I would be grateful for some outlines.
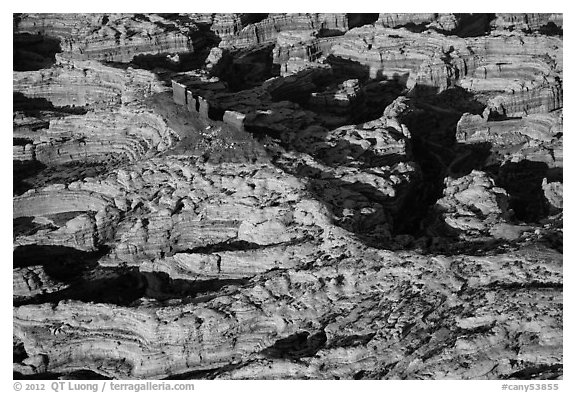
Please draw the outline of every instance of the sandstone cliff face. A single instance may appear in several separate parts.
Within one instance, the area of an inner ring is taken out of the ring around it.
[[[20,32],[37,33],[60,38],[63,52],[72,58],[86,60],[97,60],[111,62],[127,62],[140,55],[152,55],[185,52],[193,52],[201,45],[202,40],[198,33],[196,24],[189,20],[169,20],[157,15],[129,14],[53,14],[31,15],[25,14],[19,16],[16,29]]]
[[[245,47],[265,43],[274,42],[281,31],[290,30],[316,30],[332,32],[345,32],[348,28],[348,17],[344,14],[271,14],[266,18],[259,22],[245,26],[236,36],[224,36],[220,45],[226,47]]]
[[[13,75],[14,108],[13,125],[13,282],[14,372],[17,377],[69,378],[81,371],[108,378],[337,379],[555,379],[563,374],[563,173],[563,50],[561,14],[23,14],[14,16],[15,43],[22,45]]]
[[[528,14],[516,13],[512,14],[508,13],[497,13],[494,20],[490,23],[497,28],[512,28],[520,30],[522,29],[531,30],[538,30],[543,28],[552,23],[555,28],[563,28],[563,18],[562,14],[544,13]]]
[[[74,106],[101,107],[106,108],[120,104],[136,104],[147,96],[167,90],[152,73],[144,70],[129,68],[125,70],[104,65],[94,61],[71,61],[58,57],[55,65],[51,68],[28,72],[15,72],[13,76],[13,83],[14,91],[22,94],[29,98],[44,98],[56,107],[67,106]]]

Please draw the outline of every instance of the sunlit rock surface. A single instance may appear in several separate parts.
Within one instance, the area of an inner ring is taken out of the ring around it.
[[[38,33],[62,39],[62,49],[68,55],[74,58],[118,62],[127,62],[140,55],[153,55],[183,52],[192,52],[200,46],[203,38],[197,34],[198,28],[193,19],[174,16],[167,18],[157,15],[129,14],[69,14],[23,14],[18,16],[15,23],[18,32],[31,33]]]
[[[562,14],[339,14],[14,14],[13,130],[13,338],[15,378],[72,378],[78,375],[123,379],[561,379],[563,375],[563,50]]]

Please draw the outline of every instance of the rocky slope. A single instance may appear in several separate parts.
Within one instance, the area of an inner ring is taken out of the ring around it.
[[[78,374],[107,378],[338,379],[560,379],[563,374],[563,183],[562,14],[19,14],[14,16],[13,129],[13,315],[14,377],[71,378]]]

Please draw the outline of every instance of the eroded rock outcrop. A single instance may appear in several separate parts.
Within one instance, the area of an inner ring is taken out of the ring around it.
[[[13,150],[14,169],[13,228],[13,340],[15,377],[69,378],[78,374],[121,379],[169,378],[282,379],[559,379],[563,373],[563,93],[562,16],[554,14],[230,14],[15,14]]]
[[[67,178],[76,179],[83,173],[101,173],[103,166],[136,160],[171,148],[181,137],[167,125],[167,120],[142,103],[153,95],[167,90],[152,72],[130,68],[123,70],[105,66],[93,61],[70,61],[59,59],[57,63],[50,68],[37,71],[16,72],[14,76],[14,94],[19,100],[15,107],[14,148],[14,158],[22,165],[46,165],[45,175],[51,170],[71,172],[70,166],[75,166],[80,172],[76,178],[73,173]],[[46,109],[39,111],[32,109],[40,105]],[[44,185],[42,180],[38,179],[37,185]],[[61,176],[61,182],[67,177]]]
[[[51,102],[54,106],[107,107],[139,101],[152,94],[167,90],[153,73],[143,70],[130,68],[124,70],[103,65],[93,61],[70,61],[60,58],[56,65],[50,68],[31,72],[15,72],[13,76],[13,91],[21,93],[28,98],[43,98]]]
[[[508,29],[512,28],[520,30],[524,29],[536,31],[551,24],[551,23],[557,28],[562,28],[563,24],[563,14],[543,13],[524,14],[522,13],[497,13],[494,20],[490,23],[495,27],[504,29],[508,28]]]
[[[456,134],[456,140],[460,143],[472,145],[477,144],[489,144],[491,151],[498,156],[498,160],[502,162],[518,162],[525,159],[535,162],[543,162],[551,168],[563,167],[563,161],[562,148],[563,144],[562,123],[562,110],[551,113],[544,111],[542,113],[529,115],[519,119],[512,119],[500,121],[488,121],[481,116],[468,114],[463,115],[458,124]]]
[[[537,250],[528,250],[520,255],[477,258],[440,257],[429,260],[412,254],[406,267],[406,256],[382,252],[361,259],[344,255],[334,267],[328,259],[314,263],[309,271],[285,270],[253,280],[242,288],[227,287],[230,293],[181,305],[159,308],[150,303],[127,308],[111,305],[62,302],[55,308],[39,305],[21,306],[14,314],[16,337],[23,342],[30,356],[45,354],[51,361],[45,366],[52,372],[68,372],[76,369],[91,369],[100,374],[125,378],[160,377],[234,363],[233,370],[215,374],[225,378],[252,378],[265,376],[269,378],[351,378],[355,376],[387,378],[492,378],[523,373],[526,368],[537,367],[554,375],[560,360],[561,342],[556,338],[561,327],[561,300],[555,288],[561,278],[561,266],[554,262],[554,257]],[[483,367],[462,368],[457,365],[465,359],[478,361]],[[526,275],[531,275],[534,287],[510,291],[517,285],[524,285]],[[373,286],[379,287],[378,296],[365,295]],[[425,278],[417,279],[418,272],[425,273]],[[95,359],[108,358],[105,364]],[[86,343],[87,334],[93,339]]]
[[[476,236],[485,235],[498,224],[506,222],[506,217],[510,216],[508,204],[508,196],[505,190],[495,186],[494,181],[484,173],[479,171],[474,171],[468,175],[457,179],[447,179],[443,198],[438,201],[436,207],[444,218],[444,223],[456,232],[465,236]]]
[[[16,28],[19,32],[37,33],[61,38],[61,47],[66,56],[82,60],[97,60],[113,62],[129,62],[136,56],[166,54],[185,52],[193,52],[201,47],[203,43],[203,38],[198,32],[198,27],[192,21],[178,18],[167,19],[158,15],[128,14],[23,14],[18,17]]]
[[[220,46],[227,47],[244,47],[273,42],[281,31],[290,30],[321,30],[342,32],[348,30],[348,20],[345,14],[270,14],[267,18],[259,22],[246,26],[235,36],[224,36]]]

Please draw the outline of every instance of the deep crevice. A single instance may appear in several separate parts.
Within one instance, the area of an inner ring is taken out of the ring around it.
[[[212,71],[210,75],[217,76],[221,81],[225,82],[231,92],[237,92],[253,88],[261,85],[265,80],[279,75],[279,66],[273,63],[273,59],[272,52],[274,48],[274,44],[261,44],[261,45],[247,49],[224,50],[222,58]]]
[[[174,279],[164,272],[140,272],[138,268],[122,266],[116,267],[106,267],[98,265],[98,260],[108,253],[109,249],[105,247],[95,252],[86,252],[63,246],[46,246],[33,245],[17,247],[14,252],[14,267],[20,267],[42,265],[46,274],[52,278],[64,283],[68,284],[68,288],[56,292],[40,294],[31,298],[14,300],[15,307],[26,304],[57,303],[62,300],[71,299],[85,302],[106,303],[127,306],[144,297],[162,301],[173,299],[180,299],[184,301],[190,301],[201,295],[215,293],[228,286],[241,286],[247,283],[250,278],[228,279],[198,279],[194,280]]]
[[[45,98],[39,97],[29,97],[20,92],[14,91],[13,94],[13,111],[22,111],[27,116],[37,117],[41,116],[41,111],[48,111],[55,112],[63,116],[70,115],[86,114],[88,112],[87,108],[81,106],[77,107],[75,105],[63,106],[56,106],[51,102]]]
[[[281,358],[298,359],[304,357],[309,357],[315,355],[325,344],[327,340],[327,337],[324,331],[317,332],[312,334],[306,331],[300,331],[282,339],[277,340],[273,345],[261,351],[261,353],[268,358]]]
[[[13,32],[13,71],[36,71],[42,69],[51,67],[56,61],[55,57],[56,53],[61,53],[60,39],[53,37],[38,34],[20,33]]]
[[[351,29],[358,27],[365,26],[363,25],[373,24],[377,21],[379,17],[379,13],[347,13],[348,23],[348,28]]]

